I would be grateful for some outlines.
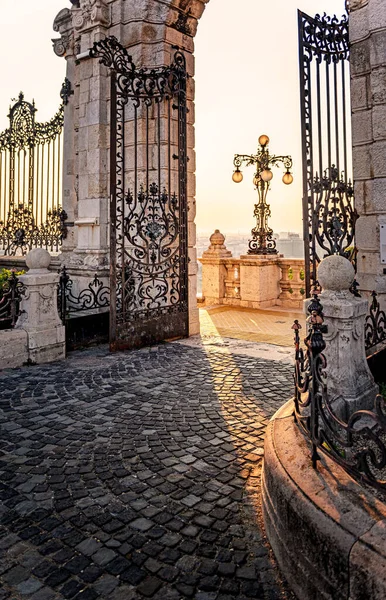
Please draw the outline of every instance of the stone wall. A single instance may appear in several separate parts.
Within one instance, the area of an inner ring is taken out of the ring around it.
[[[350,7],[351,77],[353,144],[353,158],[356,207],[360,216],[356,226],[358,253],[358,279],[361,289],[369,292],[374,289],[378,292],[381,303],[385,306],[386,298],[386,277],[384,271],[386,263],[382,264],[380,254],[380,233],[382,226],[386,229],[386,3],[382,0],[351,0]]]

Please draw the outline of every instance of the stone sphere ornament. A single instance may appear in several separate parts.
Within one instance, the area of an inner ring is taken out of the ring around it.
[[[347,258],[339,255],[332,255],[323,259],[319,265],[317,273],[317,278],[324,292],[325,291],[348,291],[355,277],[355,271],[353,266]]]
[[[42,248],[37,248],[30,251],[26,257],[26,264],[29,270],[35,270],[48,269],[51,262],[51,257],[50,253],[46,250]]]

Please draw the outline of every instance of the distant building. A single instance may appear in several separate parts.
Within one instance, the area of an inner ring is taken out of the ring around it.
[[[290,232],[281,232],[273,235],[276,242],[278,252],[283,255],[287,258],[304,258],[304,245],[303,240],[298,233]]]

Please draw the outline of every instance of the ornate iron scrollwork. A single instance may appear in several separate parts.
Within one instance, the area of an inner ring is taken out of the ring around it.
[[[322,16],[318,14],[313,18],[302,12],[304,21],[303,27],[304,35],[304,46],[308,55],[309,62],[314,57],[319,62],[324,61],[328,63],[333,62],[337,62],[347,59],[349,54],[348,15],[343,15],[340,21],[336,16],[330,17],[325,12]]]
[[[13,270],[8,280],[4,283],[0,292],[0,329],[9,328],[14,328],[17,320],[21,312],[20,309],[20,304],[25,291],[25,287],[16,275]]]
[[[99,58],[101,63],[112,69],[118,74],[117,81],[117,88],[124,98],[132,98],[150,100],[158,97],[164,99],[168,97],[171,98],[180,88],[180,78],[181,72],[186,73],[186,62],[183,53],[179,51],[175,52],[173,63],[168,67],[164,67],[149,69],[138,69],[134,63],[132,57],[114,36],[110,36],[95,43],[90,51],[90,57],[95,58]]]
[[[365,324],[365,348],[368,350],[386,341],[386,316],[385,311],[381,310],[379,302],[377,298],[377,294],[374,290],[372,293],[372,300],[369,313],[366,317]]]
[[[89,282],[86,288],[81,289],[78,294],[73,294],[73,281],[68,274],[65,265],[60,271],[60,277],[58,287],[58,311],[63,324],[70,313],[77,313],[83,311],[94,311],[98,309],[110,307],[110,291],[109,287],[104,285],[95,273],[94,278]]]
[[[303,232],[306,268],[305,273],[306,296],[310,294],[313,283],[316,279],[320,250],[328,254],[337,252],[344,255],[354,238],[354,229],[356,218],[353,202],[353,189],[349,182],[351,165],[351,145],[348,134],[350,125],[351,108],[349,90],[349,39],[347,14],[341,18],[317,15],[313,17],[298,11],[300,84],[302,136],[303,182]],[[322,205],[328,198],[339,199],[334,206],[329,207],[325,215]],[[317,213],[322,208],[322,214]]]
[[[324,172],[324,176],[320,179],[316,176],[313,183],[313,192],[315,199],[315,207],[312,217],[312,229],[315,233],[316,239],[315,254],[314,258],[318,263],[324,257],[334,254],[339,254],[355,261],[355,252],[350,251],[354,238],[355,224],[359,216],[353,205],[354,190],[351,182],[345,183],[343,176],[340,178],[337,170],[334,165]],[[324,253],[323,256],[318,255],[320,251]]]
[[[305,353],[300,344],[300,325],[296,320],[292,328],[295,334],[295,366],[294,379],[295,383],[294,412],[295,421],[312,445],[312,462],[315,469],[320,458],[319,452],[324,453],[345,469],[353,477],[379,489],[386,491],[386,479],[384,471],[386,464],[386,401],[380,394],[375,397],[374,410],[361,410],[354,412],[346,422],[336,416],[327,393],[327,361],[323,352],[326,346],[323,336],[323,319],[322,306],[318,298],[314,296],[312,314],[309,320],[309,331],[305,340],[306,348]]]
[[[187,169],[186,116],[188,112],[186,94],[187,71],[184,55],[177,49],[170,65],[149,69],[136,67],[126,49],[113,36],[95,43],[89,54],[111,69],[110,156],[111,171],[110,176],[110,256],[111,260],[110,279],[111,296],[110,319],[110,346],[111,350],[134,347],[158,342],[168,338],[187,336],[188,329]],[[130,137],[133,143],[128,153],[127,141]]]
[[[0,246],[6,255],[24,254],[33,247],[44,247],[51,250],[58,250],[67,233],[65,223],[67,216],[61,205],[61,189],[60,185],[62,165],[61,161],[62,153],[61,135],[64,121],[64,106],[72,92],[70,81],[66,78],[61,91],[62,103],[57,113],[50,121],[43,123],[36,122],[35,117],[36,109],[35,104],[26,101],[22,92],[10,110],[9,116],[10,124],[9,128],[0,134]]]
[[[161,193],[156,183],[152,183],[147,194],[142,185],[136,199],[130,189],[127,194],[125,200],[127,208],[126,216],[118,209],[118,217],[123,218],[123,232],[126,239],[125,249],[118,248],[117,260],[124,260],[125,269],[122,283],[125,289],[125,301],[124,312],[129,311],[125,319],[135,319],[138,312],[144,310],[148,313],[166,307],[172,307],[180,302],[180,281],[179,272],[180,266],[179,229],[179,201],[175,194],[169,196],[165,188]]]

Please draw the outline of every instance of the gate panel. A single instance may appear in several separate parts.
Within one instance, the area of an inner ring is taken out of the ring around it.
[[[68,96],[72,93],[70,81],[66,78],[62,86],[61,95],[63,101],[56,115],[47,123],[38,123],[35,118],[36,108],[34,103],[27,102],[21,92],[17,101],[10,107],[9,120],[9,128],[0,133],[0,252],[6,255],[26,254],[31,248],[42,247],[50,251],[58,251],[67,233],[65,220],[67,216],[61,205],[62,193],[62,134],[64,119],[64,106],[68,101]]]
[[[110,187],[110,283],[111,289],[110,350],[143,346],[169,339],[188,336],[187,175],[186,135],[186,69],[184,55],[177,50],[171,66],[154,69],[137,69],[126,51],[114,37],[95,43],[90,55],[100,57],[102,63],[111,68]]]
[[[341,254],[355,261],[354,231],[357,214],[354,208],[354,197],[352,179],[351,121],[348,19],[344,15],[340,21],[335,17],[317,15],[313,18],[298,10],[302,138],[303,176],[303,225],[306,271],[306,293],[309,298],[311,287],[316,281],[316,270],[321,259],[330,254]]]

